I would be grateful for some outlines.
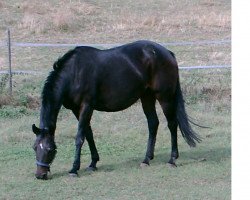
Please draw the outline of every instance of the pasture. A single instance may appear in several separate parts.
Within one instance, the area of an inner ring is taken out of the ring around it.
[[[90,153],[86,143],[82,152],[82,168],[79,172],[79,178],[69,177],[67,173],[72,164],[74,153],[74,138],[76,133],[77,121],[69,111],[63,108],[59,115],[56,133],[56,141],[58,148],[58,153],[51,167],[53,179],[46,181],[37,180],[34,176],[35,168],[35,155],[32,148],[35,137],[31,130],[31,125],[39,122],[40,93],[45,79],[55,60],[66,52],[69,48],[56,48],[36,47],[20,48],[16,47],[13,51],[13,69],[36,70],[40,72],[36,75],[14,76],[13,97],[9,96],[7,90],[7,75],[0,75],[0,199],[136,199],[231,199],[231,69],[192,70],[188,71],[180,70],[180,81],[186,101],[187,112],[199,124],[211,127],[210,129],[193,128],[202,136],[203,141],[194,148],[190,148],[185,142],[180,133],[178,133],[180,157],[177,162],[177,168],[173,169],[166,165],[170,155],[170,133],[165,119],[158,104],[157,111],[160,122],[158,132],[154,159],[149,167],[141,169],[139,165],[144,157],[148,135],[146,119],[141,108],[140,101],[125,111],[114,113],[94,112],[93,118],[91,122],[96,143],[100,156],[100,161],[97,165],[98,171],[91,173],[87,172],[83,169],[90,163]],[[66,6],[62,6],[58,1],[43,1],[40,7],[39,2],[28,0],[21,3],[15,0],[0,2],[0,42],[5,40],[5,28],[11,26],[13,39],[20,42],[73,43],[123,43],[140,39],[149,39],[160,42],[212,40],[231,39],[231,2],[224,0],[215,1],[211,0],[179,1],[162,0],[156,1],[114,1],[110,0],[100,1],[96,0],[82,1],[77,0],[63,1]],[[168,48],[175,53],[180,66],[230,64],[231,56],[231,50],[229,45],[213,46],[181,46]],[[0,70],[7,69],[6,49],[0,48]]]

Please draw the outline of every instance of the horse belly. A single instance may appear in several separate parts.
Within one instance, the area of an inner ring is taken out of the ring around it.
[[[134,98],[136,99],[132,99],[129,101],[125,102],[121,101],[116,103],[117,104],[111,104],[108,102],[98,102],[94,107],[95,110],[100,111],[111,112],[115,112],[123,110],[129,107],[135,103],[140,98]]]
[[[95,109],[101,111],[113,112],[123,110],[129,107],[137,101],[141,96],[145,90],[144,84],[142,83],[132,84],[134,85],[126,84],[123,85],[115,84],[111,87],[112,86],[106,87],[101,87],[97,95],[97,98],[95,104]]]

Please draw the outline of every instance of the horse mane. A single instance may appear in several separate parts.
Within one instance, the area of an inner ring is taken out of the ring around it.
[[[48,101],[52,103],[54,100],[54,98],[53,98],[55,95],[53,89],[58,78],[58,75],[65,65],[64,65],[66,61],[70,59],[75,53],[76,48],[71,50],[70,50],[56,61],[53,65],[53,69],[49,74],[44,84],[44,86],[42,92],[41,99],[42,97],[42,103],[43,105],[47,104]]]
[[[56,71],[60,70],[65,62],[75,53],[76,48],[71,50],[70,50],[56,61],[53,65],[53,69]]]
[[[169,49],[170,54],[176,59],[176,58],[175,54],[171,51]]]

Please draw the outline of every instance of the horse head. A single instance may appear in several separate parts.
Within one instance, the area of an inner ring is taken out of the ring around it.
[[[36,136],[36,139],[33,148],[35,150],[36,156],[36,161],[37,169],[35,175],[37,179],[43,179],[45,180],[49,178],[48,175],[48,174],[50,171],[50,166],[54,159],[57,151],[56,149],[57,149],[56,145],[54,141],[54,134],[50,134],[49,130],[45,129],[40,129],[33,124],[32,127],[32,129]]]

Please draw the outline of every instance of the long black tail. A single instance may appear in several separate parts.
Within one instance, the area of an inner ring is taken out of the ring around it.
[[[188,116],[185,109],[185,101],[184,101],[181,89],[179,79],[178,81],[176,91],[177,110],[177,119],[180,131],[181,131],[182,135],[187,143],[192,147],[194,147],[196,146],[196,142],[198,142],[198,143],[202,141],[200,137],[191,127],[189,122],[193,123],[188,119]]]

